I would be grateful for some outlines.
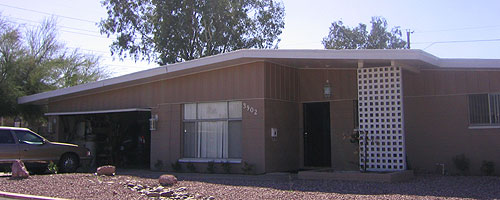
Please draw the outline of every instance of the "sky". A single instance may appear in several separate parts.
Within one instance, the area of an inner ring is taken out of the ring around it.
[[[323,49],[321,42],[328,33],[332,22],[342,20],[346,26],[355,27],[360,23],[369,24],[372,16],[381,16],[387,19],[390,28],[398,26],[403,30],[405,41],[407,29],[412,32],[411,37],[411,49],[421,49],[438,57],[445,58],[469,58],[500,59],[500,0],[377,0],[283,0],[285,8],[285,27],[281,36],[280,49]],[[0,12],[3,17],[12,22],[28,28],[39,24],[45,18],[53,16],[57,19],[59,30],[59,41],[63,42],[68,48],[77,48],[82,52],[95,54],[101,57],[101,63],[107,67],[113,77],[159,66],[155,63],[141,62],[135,62],[130,59],[121,60],[117,57],[112,57],[109,48],[112,40],[104,35],[100,35],[97,23],[106,16],[106,9],[101,6],[100,0],[0,0]]]

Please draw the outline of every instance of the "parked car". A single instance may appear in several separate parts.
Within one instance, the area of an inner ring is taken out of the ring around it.
[[[75,172],[80,165],[90,161],[91,157],[89,149],[73,144],[53,142],[49,141],[41,136],[26,128],[4,127],[0,127],[0,163],[11,163],[15,160],[19,159],[24,162],[29,171],[42,172],[46,170],[48,165],[51,161],[57,164],[60,172]]]

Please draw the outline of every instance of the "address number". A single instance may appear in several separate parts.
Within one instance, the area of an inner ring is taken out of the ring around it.
[[[253,115],[257,115],[258,114],[258,110],[255,108],[245,103],[243,103],[243,109],[253,114]]]

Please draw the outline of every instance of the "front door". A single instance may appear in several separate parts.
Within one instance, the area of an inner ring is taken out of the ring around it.
[[[319,103],[307,103],[303,104],[304,126],[304,166],[311,167],[331,167],[331,157],[330,124],[330,106],[328,102],[321,102]]]

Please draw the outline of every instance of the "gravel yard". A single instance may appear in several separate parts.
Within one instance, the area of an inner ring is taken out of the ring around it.
[[[500,199],[500,177],[449,176],[419,175],[412,181],[400,183],[366,183],[360,182],[338,181],[298,180],[293,176],[285,174],[252,176],[238,175],[194,174],[177,174],[179,181],[172,189],[176,189],[184,187],[183,192],[194,198],[205,199],[339,199],[458,199],[466,198],[477,199]],[[53,175],[34,175],[27,179],[21,180],[14,180],[9,177],[0,177],[0,191],[73,199],[146,199],[149,198],[132,189],[127,184],[133,183],[151,187],[158,186],[157,179],[162,173],[142,171],[119,171],[118,175],[110,177],[96,176],[90,173],[61,174]]]

